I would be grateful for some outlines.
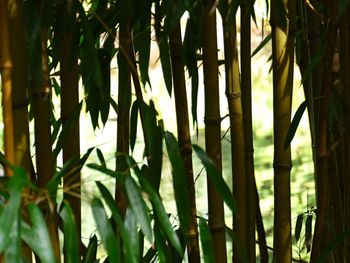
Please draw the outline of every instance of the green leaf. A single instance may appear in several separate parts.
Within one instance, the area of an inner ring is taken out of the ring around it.
[[[138,124],[137,126],[138,118],[138,112],[139,108],[138,104],[138,100],[135,100],[132,106],[130,116],[130,146],[132,153],[133,151],[135,146],[137,134],[137,130]]]
[[[295,237],[296,241],[298,241],[300,237],[300,232],[301,234],[303,220],[304,214],[299,214],[297,217],[295,229]]]
[[[215,262],[214,251],[213,244],[210,231],[205,219],[204,220],[201,216],[199,219],[199,223],[200,237],[202,248],[203,254],[203,258],[205,263],[211,263]]]
[[[97,181],[96,183],[103,198],[112,213],[112,217],[116,224],[117,224],[118,228],[120,231],[121,235],[124,245],[124,254],[126,258],[131,257],[128,261],[129,262],[133,262],[134,258],[131,254],[134,254],[134,247],[130,238],[127,230],[124,225],[123,219],[116,205],[116,203],[112,196],[108,190],[104,185]]]
[[[152,231],[151,222],[148,214],[148,210],[146,205],[143,199],[141,194],[141,190],[139,189],[134,181],[131,176],[127,176],[125,179],[125,186],[126,192],[131,208],[141,227],[142,231],[150,243],[152,243]]]
[[[251,57],[255,56],[264,46],[265,48],[265,45],[272,39],[272,35],[271,33],[267,35],[264,39],[259,45],[253,52],[251,55]]]
[[[212,159],[210,159],[203,149],[196,145],[192,145],[192,147],[204,166],[207,172],[207,173],[211,180],[216,190],[222,198],[224,202],[228,205],[232,212],[236,212],[236,204],[234,199],[231,193],[229,188],[223,179],[220,173]]]
[[[152,188],[151,184],[145,179],[136,163],[132,158],[133,157],[128,157],[127,160],[129,167],[133,169],[140,183],[142,189],[148,194],[152,204],[154,210],[154,214],[158,219],[161,226],[166,236],[179,254],[179,256],[183,254],[180,241],[173,228],[169,220],[168,214],[166,212],[162,202],[159,196],[156,191]]]
[[[127,209],[125,216],[124,224],[125,230],[128,239],[129,247],[132,248],[132,251],[126,251],[125,255],[127,260],[125,261],[132,263],[136,263],[138,262],[139,254],[139,239],[138,234],[137,223],[135,215],[130,209]]]
[[[348,0],[338,0],[339,2],[339,15],[340,17],[347,8],[348,6]]]
[[[158,257],[160,263],[166,263],[171,261],[171,259],[167,249],[166,240],[164,237],[160,227],[159,226],[158,222],[156,221],[154,228],[155,238],[155,243],[158,254],[157,253]]]
[[[94,197],[91,204],[93,216],[95,220],[99,234],[100,234],[103,244],[104,247],[108,255],[109,259],[110,262],[115,263],[120,262],[120,258],[121,252],[120,254],[119,246],[117,241],[116,236],[110,223],[108,220],[107,215],[104,208],[102,203],[99,199],[95,198]]]
[[[64,202],[62,212],[60,213],[63,220],[64,240],[64,248],[65,262],[70,263],[74,263],[79,262],[80,258],[79,254],[79,250],[80,242],[78,242],[76,223],[73,212],[70,205],[66,202]]]
[[[41,261],[46,263],[56,263],[56,259],[54,255],[51,241],[45,221],[40,209],[34,204],[30,204],[27,206],[29,215],[32,225],[31,229],[22,224],[21,227],[22,232],[22,236],[24,240],[34,252],[36,254],[37,254]]]
[[[285,141],[284,145],[284,149],[287,149],[290,145],[290,144],[293,139],[298,126],[305,110],[307,106],[307,102],[305,101],[301,103],[297,110],[289,127],[288,130]]]
[[[312,218],[313,218],[312,214],[308,214],[306,219],[305,226],[305,242],[307,243],[311,240],[312,234]]]
[[[169,159],[172,166],[172,170],[173,186],[175,195],[175,199],[181,227],[182,233],[186,236],[189,225],[191,209],[190,206],[190,202],[187,183],[185,170],[178,144],[174,135],[169,132],[165,132],[165,138]]]
[[[18,212],[12,226],[12,228],[9,235],[9,242],[4,252],[4,254],[5,262],[9,262],[18,263],[22,262],[21,259],[21,247],[20,228],[19,219]]]
[[[10,234],[14,224],[16,224],[16,219],[17,219],[21,201],[21,195],[22,191],[26,184],[28,184],[28,180],[27,176],[25,172],[22,168],[15,168],[13,174],[8,183],[8,187],[10,194],[10,198],[8,202],[2,212],[0,216],[0,252],[4,251],[5,248],[9,241]]]
[[[103,167],[106,167],[106,162],[103,155],[102,151],[98,148],[96,148],[96,150],[97,156],[100,162]]]
[[[171,61],[170,56],[169,45],[167,37],[162,36],[158,41],[159,50],[160,54],[161,65],[162,67],[163,75],[166,87],[169,94],[169,96],[171,96],[172,90],[172,78]]]
[[[82,261],[84,263],[94,263],[96,262],[97,246],[97,239],[96,235],[94,235],[90,238],[89,243]]]

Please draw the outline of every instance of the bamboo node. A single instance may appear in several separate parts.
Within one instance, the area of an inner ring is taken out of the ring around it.
[[[206,126],[207,125],[220,126],[222,119],[223,118],[204,118],[204,122]]]
[[[225,230],[225,225],[223,224],[220,224],[216,225],[210,225],[209,227],[211,232],[220,232]]]
[[[21,100],[23,101],[13,102],[12,105],[13,109],[20,109],[28,107],[29,102],[27,101],[29,100]]]
[[[238,92],[230,93],[226,93],[227,99],[232,100],[238,98],[242,97],[241,96],[241,92],[240,91]]]
[[[290,164],[275,164],[274,162],[273,167],[273,168],[286,170],[290,171],[292,169],[292,165]]]
[[[48,89],[42,90],[32,90],[31,92],[31,96],[37,98],[42,98],[49,97],[51,94],[50,89],[46,88]]]

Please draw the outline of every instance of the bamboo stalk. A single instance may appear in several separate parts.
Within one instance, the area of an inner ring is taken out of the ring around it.
[[[78,65],[78,59],[70,45],[73,37],[73,30],[74,25],[73,24],[69,32],[62,32],[62,39],[60,45],[60,70],[61,92],[61,108],[62,130],[66,131],[66,134],[62,150],[63,152],[63,162],[64,164],[74,157],[80,157],[80,136],[79,115],[75,114],[79,106],[79,88]],[[80,172],[70,173],[63,178],[64,189],[69,189],[74,186],[73,190],[78,196],[73,195],[64,191],[64,200],[67,200],[71,205],[75,218],[77,233],[77,237],[80,244],[81,236],[81,198],[79,197],[81,193],[81,175]],[[71,8],[71,0],[66,0],[66,7],[64,11],[66,16],[75,16]],[[80,246],[80,253],[82,253],[83,246]]]
[[[9,37],[12,61],[13,65],[12,74],[12,90],[13,94],[12,99],[13,115],[14,123],[13,121],[14,143],[14,165],[22,167],[27,172],[28,176],[32,174],[31,166],[32,166],[29,143],[30,139],[29,132],[28,105],[28,93],[27,70],[27,59],[25,40],[23,9],[23,1],[19,0],[8,0],[9,16]],[[22,249],[22,253],[27,262],[32,262],[32,254],[31,250],[27,245],[23,244]]]
[[[292,95],[293,83],[294,49],[294,23],[295,1],[289,0],[284,0],[279,2],[271,1],[271,19],[270,23],[272,28],[272,47],[273,85],[273,91],[274,133],[274,233],[274,261],[282,263],[291,262],[292,258],[291,233],[291,218],[290,185],[291,155],[290,145],[287,149],[283,148],[291,118]]]
[[[227,17],[223,16],[224,40],[225,66],[226,88],[226,96],[228,101],[228,105],[230,118],[231,148],[232,172],[232,179],[233,195],[237,203],[237,210],[233,216],[233,229],[240,243],[240,246],[248,250],[247,216],[246,212],[248,203],[247,202],[246,182],[245,149],[245,133],[243,121],[241,94],[241,87],[239,71],[239,66],[237,46],[236,25],[235,22],[229,30],[227,27]],[[233,241],[233,262],[243,262],[244,260],[239,253],[239,246]],[[253,240],[255,241],[255,236]]]
[[[14,160],[14,140],[13,123],[12,100],[12,78],[11,78],[13,63],[12,65],[9,43],[8,25],[8,21],[6,1],[0,1],[0,15],[1,19],[0,28],[0,41],[1,39],[0,47],[1,45],[0,54],[0,68],[2,84],[2,105],[3,111],[4,133],[4,145],[5,155],[9,163],[13,164]],[[12,174],[9,168],[5,166],[5,174],[10,177]]]
[[[47,28],[42,27],[38,41],[38,46],[40,43],[40,54],[34,54],[40,57],[39,58],[42,75],[36,74],[32,74],[31,87],[31,94],[34,119],[34,135],[35,139],[36,161],[38,184],[39,188],[44,188],[53,176],[54,168],[54,161],[52,149],[50,114],[51,87],[49,77],[48,57],[47,52]],[[44,214],[46,214],[46,221],[53,249],[57,262],[60,262],[60,248],[58,236],[57,214],[55,210],[50,211],[48,208],[44,208]],[[40,14],[43,10],[47,3],[45,0],[35,2]],[[54,200],[47,200],[53,203],[53,207],[55,207],[56,201]],[[37,72],[37,68],[31,68],[32,72]]]
[[[200,257],[198,237],[198,232],[196,215],[195,183],[194,183],[192,157],[192,151],[190,134],[188,110],[187,97],[185,79],[184,66],[182,56],[182,46],[180,22],[177,22],[170,34],[170,51],[172,67],[174,88],[174,89],[177,123],[178,139],[179,146],[184,164],[187,180],[188,191],[190,200],[191,214],[188,232],[188,240],[187,244],[188,254],[188,261],[192,263],[200,262]]]
[[[132,43],[130,27],[129,23],[120,25],[119,36],[119,43],[120,47],[123,51],[118,53],[119,76],[118,93],[118,111],[117,134],[117,152],[128,154],[129,152],[129,115],[131,100],[131,75],[130,54],[133,52],[132,47]],[[117,181],[115,191],[115,196],[118,207],[123,214],[125,214],[127,207],[127,199],[122,185]],[[116,170],[121,171],[125,171],[127,167],[125,161],[117,156],[116,159]]]
[[[208,155],[216,164],[220,172],[222,171],[221,140],[220,141],[221,133],[220,124],[221,120],[220,116],[219,97],[218,72],[217,45],[216,17],[215,8],[216,2],[211,0],[212,1],[203,1],[202,26],[203,66],[204,74],[205,114],[205,139],[206,151]],[[213,185],[208,175],[207,177],[208,202],[209,214],[209,227],[211,232],[214,248],[215,258],[216,262],[227,262],[226,246],[225,227],[223,202]]]
[[[250,0],[243,0],[240,5],[241,9],[241,73],[243,120],[245,136],[244,135],[245,143],[245,155],[246,177],[246,199],[247,213],[246,217],[247,221],[247,245],[248,262],[256,262],[255,241],[255,232],[256,210],[255,205],[259,203],[255,202],[258,196],[255,196],[256,192],[256,187],[254,171],[254,157],[252,116],[252,97],[251,92],[252,88],[251,79],[251,20],[250,16],[252,5],[253,5]]]

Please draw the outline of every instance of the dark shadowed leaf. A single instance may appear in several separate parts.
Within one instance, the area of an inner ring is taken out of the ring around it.
[[[297,217],[295,229],[295,237],[296,241],[298,241],[300,237],[300,232],[301,234],[303,220],[304,214],[299,214]]]
[[[101,165],[104,167],[106,167],[106,163],[102,152],[99,148],[96,148],[96,150],[97,156],[99,160]]]
[[[158,257],[160,263],[166,263],[170,261],[171,259],[167,249],[166,240],[164,237],[160,227],[159,226],[156,221],[155,227],[154,225],[155,243],[158,254],[157,253]]]
[[[313,218],[312,214],[308,214],[306,219],[305,226],[305,242],[308,243],[309,243],[312,237],[312,218]]]
[[[172,167],[173,189],[174,187],[175,198],[178,214],[180,220],[180,224],[183,234],[186,235],[188,230],[191,210],[190,207],[190,203],[186,178],[185,170],[183,162],[179,148],[175,136],[169,132],[165,132],[165,138],[169,159]]]
[[[193,148],[195,152],[203,164],[207,172],[207,173],[211,180],[216,190],[224,201],[233,212],[237,211],[236,210],[236,204],[234,199],[231,193],[229,188],[223,179],[220,173],[212,159],[210,159],[203,149],[198,146],[199,145],[193,145]]]
[[[284,149],[288,148],[295,135],[295,133],[302,117],[305,110],[307,106],[307,102],[305,101],[303,102],[302,102],[297,110],[289,127],[288,130],[285,141],[284,145]]]
[[[90,238],[89,243],[82,261],[84,263],[95,263],[96,259],[97,247],[97,239],[96,235],[94,235]]]
[[[97,227],[99,233],[101,237],[103,244],[104,247],[108,255],[110,263],[115,263],[120,262],[120,257],[121,255],[116,237],[112,227],[107,217],[107,215],[102,203],[99,199],[95,198],[94,198],[91,203],[92,211]]]
[[[60,214],[63,220],[64,243],[64,248],[65,262],[70,263],[74,263],[79,262],[80,257],[79,256],[79,248],[80,242],[78,242],[76,223],[72,209],[69,204],[65,202],[63,205],[63,208]]]
[[[138,104],[138,100],[135,100],[132,106],[130,116],[130,146],[132,153],[133,151],[135,146],[137,134],[138,118],[138,111],[139,109]]]
[[[203,258],[205,263],[211,263],[215,262],[214,253],[213,242],[212,244],[211,234],[208,226],[206,220],[200,217],[199,219],[199,223],[200,237],[202,248],[203,254]]]
[[[171,96],[172,90],[172,73],[171,66],[170,53],[168,39],[167,37],[161,37],[158,41],[160,56],[161,63],[163,74],[164,79],[167,90],[169,94],[169,96]]]

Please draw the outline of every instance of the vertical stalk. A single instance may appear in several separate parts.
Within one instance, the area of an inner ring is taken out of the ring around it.
[[[237,203],[237,210],[233,216],[233,229],[240,243],[240,247],[247,249],[248,238],[247,233],[247,216],[246,212],[247,208],[246,178],[245,155],[245,135],[244,131],[241,95],[241,87],[239,71],[239,66],[237,46],[236,23],[233,24],[230,29],[227,26],[227,15],[223,16],[224,40],[225,66],[226,88],[226,95],[228,102],[228,106],[230,118],[231,149],[232,171],[232,180],[233,194]],[[244,260],[239,253],[239,246],[233,241],[233,262],[243,262]]]
[[[247,251],[249,262],[256,262],[255,241],[255,227],[256,197],[257,199],[255,188],[256,188],[254,170],[254,157],[253,138],[252,115],[252,107],[251,103],[252,99],[251,91],[252,87],[251,82],[251,19],[250,17],[251,9],[253,5],[251,0],[243,0],[240,5],[241,9],[241,74],[243,118],[245,137],[245,155],[246,177],[246,199],[247,213],[246,217],[247,221]]]
[[[274,218],[274,259],[276,262],[283,263],[291,262],[292,255],[291,236],[291,214],[290,191],[291,150],[289,145],[285,150],[284,143],[290,123],[291,117],[293,78],[294,54],[294,23],[295,1],[291,0],[271,1],[271,18],[270,22],[272,29],[272,50],[273,82],[273,102],[274,124],[274,206],[275,213]]]
[[[327,27],[326,44],[326,51],[323,62],[323,80],[321,88],[319,111],[318,126],[316,137],[316,182],[317,204],[317,215],[315,225],[315,229],[312,247],[310,263],[317,262],[318,259],[327,239],[327,231],[326,220],[329,213],[329,205],[330,191],[329,186],[330,180],[328,172],[329,158],[329,125],[328,121],[329,101],[331,92],[332,80],[332,71],[334,52],[336,44],[337,32],[335,21],[335,17],[337,5],[331,1],[326,1],[325,6],[330,15],[326,25]]]
[[[118,80],[118,111],[117,134],[117,152],[128,154],[129,152],[129,115],[131,100],[131,75],[130,54],[133,52],[132,47],[130,26],[127,22],[126,24],[120,24],[119,37],[120,52],[118,54],[119,77]],[[118,207],[123,214],[125,214],[127,206],[127,199],[122,185],[116,182],[115,196]],[[116,170],[121,171],[125,171],[127,167],[123,159],[117,157],[116,158]]]
[[[12,164],[14,161],[14,141],[13,124],[12,101],[12,77],[11,79],[12,69],[13,65],[12,64],[9,44],[8,23],[7,8],[6,1],[0,1],[0,15],[1,19],[0,28],[1,49],[0,50],[0,68],[2,84],[2,105],[3,111],[4,133],[4,143],[5,155],[8,161]],[[5,174],[8,176],[12,176],[11,172],[9,168],[5,167]]]
[[[190,222],[188,232],[188,242],[187,246],[188,250],[188,262],[195,263],[200,262],[197,221],[196,216],[196,210],[195,187],[193,175],[192,152],[189,123],[187,97],[185,79],[184,66],[182,56],[182,46],[180,22],[177,22],[170,34],[170,51],[172,67],[174,88],[174,89],[177,123],[178,139],[179,146],[184,164],[187,180],[188,191],[191,204],[190,203],[191,211]]]
[[[66,133],[66,134],[63,146],[63,163],[65,163],[74,157],[80,157],[80,135],[79,116],[76,112],[79,107],[79,93],[78,60],[74,52],[71,48],[71,44],[73,36],[73,30],[74,26],[73,24],[68,32],[63,32],[62,39],[60,45],[60,70],[61,92],[61,108],[62,128]],[[78,242],[80,242],[81,238],[81,175],[79,171],[68,175],[64,177],[63,181],[64,189],[68,190],[64,192],[64,199],[70,203],[74,214],[76,225]],[[65,4],[64,16],[73,17],[76,15],[71,8],[71,0],[67,0]]]
[[[27,172],[28,176],[31,174],[31,166],[32,162],[30,154],[29,139],[30,141],[29,132],[28,105],[28,93],[27,70],[27,60],[23,13],[24,9],[22,0],[8,0],[9,16],[9,37],[11,53],[11,58],[13,66],[12,73],[12,95],[13,119],[17,121],[13,121],[14,143],[14,165],[22,167]],[[26,260],[26,262],[32,262],[32,253],[30,248],[24,244],[22,247],[22,253]]]
[[[220,124],[221,120],[220,116],[219,97],[218,70],[217,47],[216,15],[215,10],[216,2],[212,0],[203,0],[202,27],[203,64],[204,76],[205,106],[205,142],[207,154],[216,164],[220,172],[222,171],[221,140],[220,141],[221,133]],[[209,176],[207,176],[208,197],[209,217],[209,226],[211,233],[214,246],[215,262],[227,262],[226,245],[224,211],[223,202],[220,196],[213,186]]]
[[[31,68],[32,73],[31,88],[31,93],[34,121],[34,131],[36,155],[36,161],[38,184],[39,188],[44,188],[53,176],[54,168],[54,161],[52,149],[50,114],[50,109],[51,89],[49,77],[49,73],[47,47],[47,27],[42,26],[40,33],[37,40],[38,49],[40,53],[32,55],[38,56],[39,61],[40,71],[36,68]],[[60,249],[58,235],[57,217],[55,209],[51,210],[45,207],[44,212],[46,215],[46,221],[51,240],[52,245],[57,262],[60,262]],[[38,13],[46,12],[42,9],[49,3],[47,1],[43,0],[36,3],[35,8],[38,8]],[[55,200],[51,200],[55,208],[56,203]],[[42,71],[42,76],[37,73]]]

